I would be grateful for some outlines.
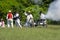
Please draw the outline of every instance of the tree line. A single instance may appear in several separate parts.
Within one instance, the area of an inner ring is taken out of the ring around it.
[[[39,12],[42,11],[43,13],[47,13],[48,8],[50,3],[54,1],[55,0],[0,0],[0,17],[4,18],[5,22],[6,20],[6,16],[8,12],[8,10],[12,10],[13,15],[15,12],[19,12],[21,19],[24,23],[25,20],[24,11],[31,11],[32,15],[33,13],[34,19],[35,20],[39,19],[39,15],[40,17]],[[36,2],[35,3],[35,1],[36,1]],[[49,20],[49,22],[50,22],[50,21]]]

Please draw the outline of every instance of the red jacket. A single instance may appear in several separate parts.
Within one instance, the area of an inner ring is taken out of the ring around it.
[[[10,11],[7,15],[8,20],[9,19],[12,19],[13,17],[13,15]]]

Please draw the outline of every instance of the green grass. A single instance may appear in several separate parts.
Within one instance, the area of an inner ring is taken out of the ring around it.
[[[48,25],[48,28],[39,27],[33,28],[26,28],[24,27],[21,29],[17,27],[11,28],[0,28],[0,40],[60,40],[60,25]]]

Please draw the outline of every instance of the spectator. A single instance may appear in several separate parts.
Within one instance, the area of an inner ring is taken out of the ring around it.
[[[3,29],[5,27],[5,23],[3,19],[1,19],[1,25]]]
[[[9,29],[10,25],[13,29],[13,15],[10,9],[7,15],[7,23]]]

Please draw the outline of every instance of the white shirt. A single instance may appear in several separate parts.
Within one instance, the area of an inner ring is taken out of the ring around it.
[[[30,15],[27,15],[27,21],[31,20],[30,19]]]
[[[14,17],[18,17],[19,15],[17,12],[14,16]]]
[[[29,19],[33,19],[33,18],[32,14],[28,15],[27,16],[27,21],[31,20]]]
[[[30,14],[30,18],[33,18],[32,14]]]
[[[40,18],[42,19],[46,19],[45,15],[42,13],[41,14]]]

